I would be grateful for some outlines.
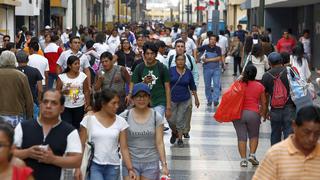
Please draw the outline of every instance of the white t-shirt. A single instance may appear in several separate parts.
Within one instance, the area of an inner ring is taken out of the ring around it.
[[[118,49],[119,46],[121,42],[120,41],[120,37],[118,36],[115,37],[111,35],[107,40],[107,44],[109,45],[109,49],[110,53],[115,54],[115,53]]]
[[[94,156],[93,161],[98,164],[103,165],[109,164],[112,165],[120,165],[120,160],[118,152],[119,138],[120,132],[126,130],[129,126],[125,119],[117,115],[116,114],[116,119],[114,123],[109,127],[107,128],[102,125],[94,115],[87,115],[89,116],[85,116],[83,120],[81,121],[81,125],[89,131],[87,132],[91,134],[91,141],[94,143],[95,147]]]
[[[301,78],[302,79],[306,82],[307,82],[311,75],[311,73],[309,67],[308,62],[306,58],[302,58],[302,63],[301,65],[299,64],[296,56],[292,56],[291,54],[290,59],[290,64],[294,67],[296,67],[298,71]]]
[[[85,68],[89,68],[90,67],[89,60],[86,54],[84,54],[81,52],[79,50],[77,54],[74,54],[71,50],[67,50],[67,51],[62,52],[58,60],[57,59],[57,63],[62,69],[63,70],[67,68],[67,62],[68,58],[72,55],[76,56],[80,58],[80,70],[82,73]]]
[[[37,54],[33,54],[28,57],[29,60],[27,64],[29,64],[27,65],[35,68],[39,70],[43,78],[42,83],[42,85],[45,85],[45,72],[48,71],[49,71],[49,66],[48,59],[41,55]]]
[[[109,47],[106,43],[100,44],[102,43],[95,43],[93,46],[93,47],[95,50],[99,55],[100,57],[102,53],[108,51],[109,53],[110,49]]]
[[[258,58],[252,55],[253,56],[249,55],[248,54],[247,61],[250,60],[251,60],[253,65],[257,68],[256,80],[262,80],[262,77],[265,72],[265,70],[269,69],[268,59],[266,55],[262,56],[263,57],[258,57]]]
[[[172,44],[172,37],[168,36],[161,36],[160,39],[161,41],[166,42],[164,43],[168,46],[171,46]]]
[[[225,36],[221,35],[219,35],[219,40],[216,45],[220,47],[221,48],[221,52],[223,56],[224,55],[226,54],[226,50],[228,47],[228,40]]]
[[[160,55],[162,54],[158,52],[156,59],[160,61],[161,63],[165,63],[166,62],[166,58],[162,55]]]
[[[62,91],[67,90],[69,90],[68,94],[64,96],[66,97],[66,98],[64,106],[68,108],[74,108],[83,106],[85,102],[85,98],[83,90],[83,85],[85,80],[87,76],[82,72],[80,72],[77,78],[72,79],[67,76],[67,73],[65,73],[58,75],[58,76],[62,82],[63,85],[62,90]]]
[[[68,153],[82,153],[82,146],[78,131],[75,128],[67,137],[67,143],[66,148],[64,154],[65,155]],[[23,133],[22,128],[20,122],[15,129],[14,138],[14,143],[16,147],[21,147],[23,139]],[[66,170],[62,168],[61,170],[61,174],[60,179],[64,179],[64,170]],[[62,122],[60,121],[56,126],[60,124]]]
[[[304,53],[307,53],[305,54],[310,55],[311,53],[311,45],[310,47],[311,43],[310,38],[306,39],[306,38],[302,36],[300,39],[300,41],[303,45],[304,49]]]

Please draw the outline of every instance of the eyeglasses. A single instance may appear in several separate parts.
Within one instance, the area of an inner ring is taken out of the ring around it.
[[[150,96],[147,94],[139,94],[133,97],[136,98],[144,99]]]

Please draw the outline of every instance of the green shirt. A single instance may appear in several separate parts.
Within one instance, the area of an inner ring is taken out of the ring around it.
[[[164,82],[170,82],[169,72],[165,65],[164,65],[158,61],[156,61],[158,62],[154,65],[150,67],[145,66],[144,63],[139,64],[135,69],[133,73],[131,81],[135,84],[140,82],[148,75],[152,75],[153,79],[152,83],[148,84],[149,87],[151,91],[151,106],[154,107],[159,105],[163,105],[166,106],[166,98]],[[143,70],[141,72],[141,66],[144,66]],[[139,72],[141,77],[139,80]],[[164,73],[161,76],[160,73]]]

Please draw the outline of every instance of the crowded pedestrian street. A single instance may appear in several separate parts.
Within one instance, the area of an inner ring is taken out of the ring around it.
[[[172,179],[179,180],[192,180],[194,179],[209,180],[221,179],[226,180],[251,180],[251,179],[257,167],[251,166],[245,168],[239,167],[239,159],[236,133],[232,123],[220,123],[214,120],[213,116],[215,109],[213,106],[209,107],[202,103],[199,108],[193,108],[190,137],[186,142],[186,147],[180,148],[175,145],[171,145],[169,141],[170,135],[167,131],[165,134],[165,141],[168,163]],[[261,123],[259,139],[259,144],[256,155],[258,159],[262,159],[267,150],[270,146],[270,124],[268,121]],[[232,70],[233,64],[228,64],[226,71],[222,74],[222,91],[227,89],[235,79],[232,75],[233,71]],[[200,102],[205,102],[204,85],[202,78],[201,77],[198,91]],[[199,64],[199,70],[201,67]]]
[[[0,52],[0,180],[242,180],[320,180],[320,50],[320,0],[36,0],[0,0]]]

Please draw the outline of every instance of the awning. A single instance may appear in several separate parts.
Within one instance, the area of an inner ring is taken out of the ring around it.
[[[319,0],[265,0],[265,7],[267,8],[271,8],[276,7],[274,8],[281,7],[291,7],[304,6],[312,4],[315,4],[319,3]]]
[[[247,24],[248,20],[247,16],[243,16],[238,22],[240,24]]]
[[[195,11],[202,11],[206,10],[206,7],[204,6],[197,6],[196,8],[195,6]]]

